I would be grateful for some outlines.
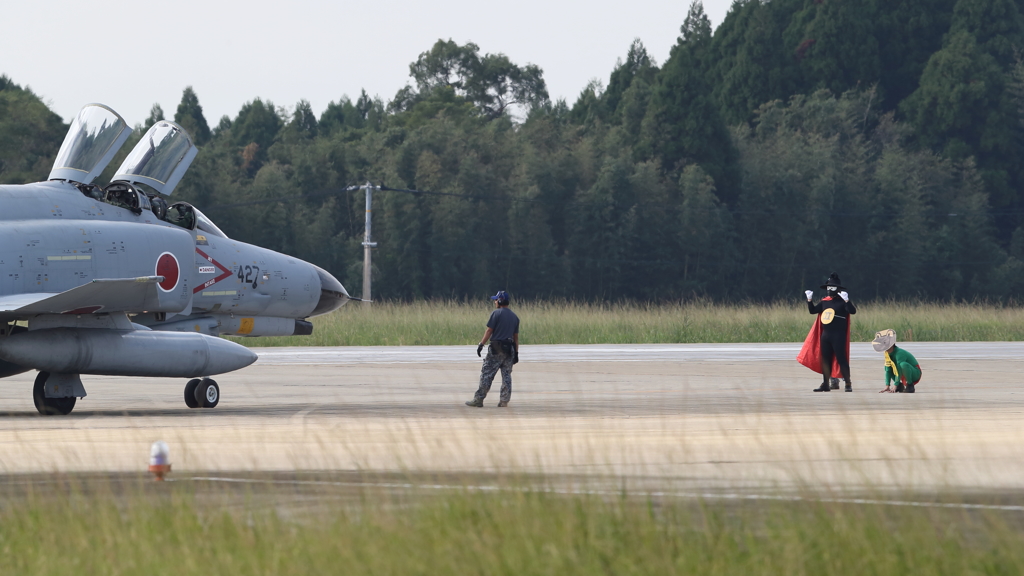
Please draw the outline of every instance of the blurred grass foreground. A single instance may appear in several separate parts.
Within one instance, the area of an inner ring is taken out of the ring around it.
[[[513,302],[512,308],[521,317],[522,344],[594,344],[802,342],[813,321],[802,300],[784,303],[727,305],[698,302],[677,304]],[[421,301],[410,303],[382,301],[366,306],[354,301],[334,313],[312,319],[315,326],[313,336],[242,339],[235,340],[251,346],[371,346],[394,345],[460,345],[476,343],[483,333],[492,302]],[[877,329],[895,328],[901,341],[1024,341],[1024,308],[983,304],[889,303],[860,302],[852,326],[851,341],[870,341]]]
[[[652,498],[645,496],[556,495],[548,492],[511,489],[485,493],[457,489],[409,499],[409,495],[356,494],[342,500],[325,493],[312,508],[282,511],[272,494],[251,494],[245,503],[229,506],[209,501],[217,495],[190,493],[191,485],[166,483],[155,488],[117,493],[92,486],[78,491],[31,495],[0,506],[0,573],[52,575],[333,574],[421,575],[464,574],[691,574],[714,575],[801,574],[842,575],[1021,574],[1024,568],[1020,512],[804,501],[737,501]]]

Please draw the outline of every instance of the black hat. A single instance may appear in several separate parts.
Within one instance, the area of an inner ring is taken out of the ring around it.
[[[834,272],[830,274],[828,279],[824,284],[820,286],[821,290],[831,286],[837,287],[839,289],[845,289],[842,285],[839,276]]]

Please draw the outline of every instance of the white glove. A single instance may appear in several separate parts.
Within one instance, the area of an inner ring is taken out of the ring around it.
[[[839,295],[844,301],[848,302],[849,300],[849,294],[845,291],[843,291],[839,293]]]
[[[813,296],[813,291],[811,290],[806,290],[805,293],[806,297],[808,301],[811,301]]]

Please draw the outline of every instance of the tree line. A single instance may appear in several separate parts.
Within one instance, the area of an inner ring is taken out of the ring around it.
[[[374,198],[374,296],[402,299],[477,296],[501,288],[526,298],[675,300],[694,296],[726,301],[789,298],[837,271],[858,298],[1017,299],[1024,288],[1024,169],[1021,162],[1024,97],[1024,21],[1014,0],[869,0],[853,4],[836,0],[740,0],[714,31],[699,1],[692,4],[671,53],[661,64],[635,39],[605,81],[592,81],[573,103],[550,99],[539,67],[514,63],[504,54],[485,54],[474,44],[440,40],[410,65],[410,83],[390,99],[341,97],[317,117],[306,100],[286,109],[258,97],[210,127],[190,86],[171,118],[189,130],[202,150],[174,196],[192,202],[233,237],[310,260],[337,275],[354,294],[361,289],[364,195],[342,189],[366,181],[431,193],[379,192]],[[66,127],[30,92],[3,76],[0,80],[0,181],[23,182],[44,178]],[[133,138],[166,113],[156,104],[149,118]]]

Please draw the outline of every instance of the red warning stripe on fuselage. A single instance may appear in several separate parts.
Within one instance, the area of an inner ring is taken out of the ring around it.
[[[193,292],[194,294],[206,289],[232,276],[233,272],[205,253],[197,247],[195,252],[224,272],[222,274],[197,286]]]

